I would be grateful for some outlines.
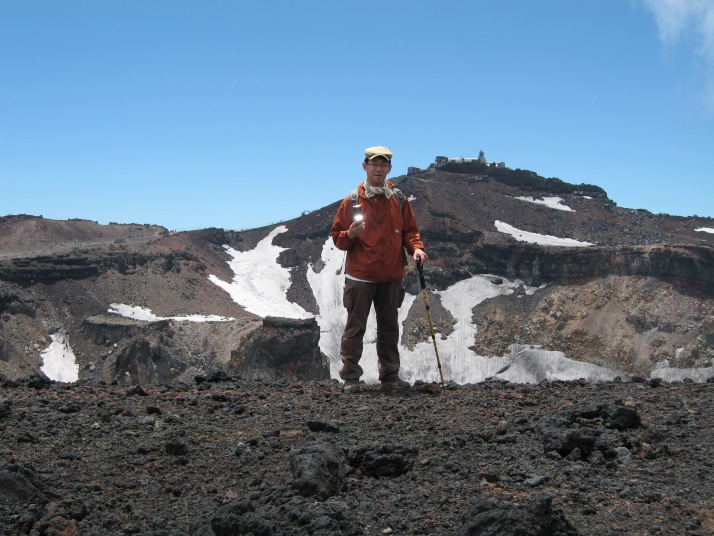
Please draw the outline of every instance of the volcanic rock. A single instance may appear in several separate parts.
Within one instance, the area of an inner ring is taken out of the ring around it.
[[[535,386],[493,381],[435,392],[413,389],[391,395],[370,384],[360,393],[345,396],[336,381],[305,382],[246,380],[232,376],[222,380],[146,386],[143,396],[132,396],[133,388],[83,380],[70,385],[51,381],[42,389],[31,387],[26,379],[0,382],[0,403],[9,409],[0,419],[0,517],[5,535],[30,534],[34,526],[46,533],[107,534],[144,534],[148,536],[212,535],[250,532],[280,536],[398,534],[578,534],[582,536],[647,533],[709,535],[714,528],[711,499],[714,494],[713,448],[709,436],[714,423],[714,383],[622,382],[544,382]],[[610,426],[607,415],[616,416],[622,409],[631,409],[640,419],[627,419],[627,426]],[[310,422],[339,423],[339,432],[327,436]]]
[[[346,475],[345,457],[341,450],[333,445],[324,443],[304,447],[291,452],[291,467],[293,475],[293,487],[304,496],[314,496],[325,499],[338,493],[343,487]]]

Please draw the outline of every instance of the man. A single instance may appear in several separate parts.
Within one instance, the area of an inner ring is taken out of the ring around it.
[[[370,310],[374,304],[377,322],[377,349],[379,379],[384,389],[406,389],[411,385],[399,378],[400,362],[398,347],[399,334],[398,311],[404,297],[403,279],[406,260],[405,252],[424,263],[427,258],[412,209],[404,195],[394,189],[394,184],[385,179],[391,170],[392,151],[380,146],[367,148],[362,166],[367,175],[365,181],[358,186],[356,200],[352,194],[343,200],[334,219],[331,234],[337,248],[347,251],[343,303],[349,313],[341,342],[340,355],[343,365],[339,375],[345,381],[344,392],[358,392],[362,387],[358,380],[364,371],[359,364],[363,348],[363,339]]]

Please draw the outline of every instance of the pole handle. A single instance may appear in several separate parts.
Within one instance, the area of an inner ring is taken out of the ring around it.
[[[426,285],[424,276],[422,263],[420,258],[416,258],[416,264],[418,271],[421,289],[424,290],[426,289]]]

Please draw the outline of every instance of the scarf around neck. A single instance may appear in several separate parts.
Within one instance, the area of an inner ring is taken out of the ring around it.
[[[386,181],[384,187],[376,187],[369,185],[367,181],[364,181],[363,185],[365,190],[365,194],[367,198],[371,198],[380,195],[384,195],[389,200],[393,194],[394,196],[394,191],[388,186]]]

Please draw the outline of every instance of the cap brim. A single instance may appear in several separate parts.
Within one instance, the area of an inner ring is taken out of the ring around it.
[[[391,155],[381,154],[374,154],[376,155],[367,156],[367,159],[370,161],[374,159],[375,158],[380,157],[385,159],[389,162],[391,163]]]

